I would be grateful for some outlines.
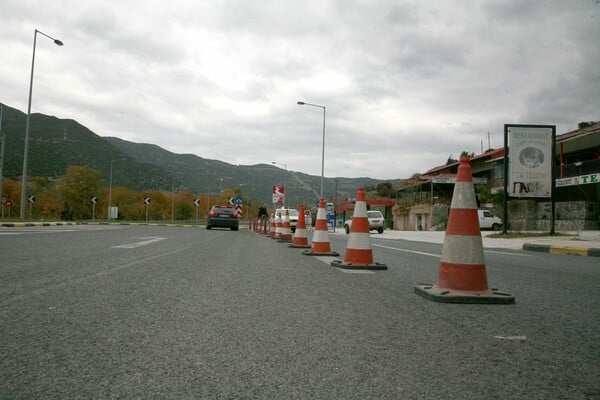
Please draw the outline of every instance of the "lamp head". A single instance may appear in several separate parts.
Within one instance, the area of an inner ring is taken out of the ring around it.
[[[57,39],[56,40],[55,38],[54,43],[59,46],[63,46],[63,42]]]
[[[299,105],[305,105],[305,102],[299,101],[296,103]]]

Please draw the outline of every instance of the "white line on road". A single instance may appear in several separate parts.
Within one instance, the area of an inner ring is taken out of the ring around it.
[[[115,246],[112,246],[112,248],[125,248],[130,249],[139,247],[147,245],[163,240],[167,239],[163,237],[145,237],[139,239],[148,239],[143,241],[134,243]]]
[[[502,336],[498,335],[493,337],[496,338],[494,339],[513,341],[525,341],[527,340],[526,336],[522,335],[506,336]]]
[[[441,254],[438,254],[422,252],[392,247],[374,244],[371,246],[376,247],[378,247],[393,250],[404,252],[429,256],[436,257],[441,257]],[[524,257],[530,257],[530,255],[524,254],[506,252],[498,251],[484,250],[484,252],[491,253],[507,255],[513,256]]]
[[[411,250],[403,249],[392,247],[374,244],[371,246],[376,247],[378,247],[393,250],[423,255],[435,257],[441,257],[441,254],[437,254],[422,252]]]
[[[515,256],[522,257],[530,257],[530,255],[526,254],[513,253],[498,251],[484,250],[485,252],[499,254]]]

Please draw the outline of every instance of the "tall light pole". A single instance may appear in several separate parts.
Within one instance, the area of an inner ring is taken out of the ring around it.
[[[34,34],[33,52],[31,68],[29,92],[28,105],[28,109],[26,121],[26,128],[24,142],[24,151],[22,177],[21,193],[20,206],[20,219],[25,220],[25,201],[27,189],[27,178],[28,156],[30,121],[32,95],[35,55],[37,33],[38,33],[54,41],[55,44],[59,46],[63,46],[63,42],[35,29]]]
[[[125,159],[114,159],[110,161],[110,165],[109,186],[109,197],[108,214],[108,218],[109,222],[111,220],[112,202],[112,186],[113,166],[113,162],[116,161],[121,161]]]
[[[286,185],[287,165],[283,163],[279,163],[274,161],[270,163],[274,165],[279,165],[283,166],[285,170],[283,180],[284,194],[283,198],[283,202],[282,206],[284,206],[285,208],[287,194],[288,196],[289,194],[288,189],[286,186]]]
[[[322,149],[321,178],[320,197],[323,198],[324,173],[324,161],[325,139],[325,125],[326,111],[326,107],[322,105],[313,104],[300,101],[297,102],[298,105],[306,105],[321,108],[323,109],[323,126],[322,145]]]

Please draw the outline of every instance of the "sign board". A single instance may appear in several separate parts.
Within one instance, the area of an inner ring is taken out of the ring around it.
[[[233,206],[234,204],[234,199],[233,197],[229,197],[228,200],[228,204]]]
[[[241,205],[243,204],[243,200],[241,196],[240,198],[239,195],[235,200],[235,204],[237,205]]]
[[[31,204],[33,204],[35,201],[35,196],[32,195],[27,197],[27,201]]]
[[[92,196],[91,201],[93,204],[97,204],[98,200],[98,197],[93,197]]]
[[[199,207],[200,203],[200,199],[195,199],[193,203],[194,203],[195,207]]]
[[[282,185],[272,186],[272,190],[273,202],[275,204],[283,204],[284,202],[285,191],[285,187]]]
[[[109,208],[109,219],[117,219],[118,217],[118,207],[114,206],[110,207]]]
[[[509,150],[508,172],[508,195],[512,197],[533,198],[550,198],[552,193],[552,185],[553,145],[555,138],[555,126],[515,125],[506,125],[506,138]]]
[[[596,183],[600,183],[600,173],[596,173],[594,174],[584,175],[572,177],[556,179],[556,187],[563,187],[570,186],[587,184]]]

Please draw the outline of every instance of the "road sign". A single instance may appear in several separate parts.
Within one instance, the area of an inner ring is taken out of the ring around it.
[[[234,199],[233,197],[229,197],[228,200],[228,204],[230,205],[234,205]]]
[[[93,204],[97,204],[98,200],[98,197],[93,197],[92,199],[91,197],[91,201]]]
[[[35,201],[35,196],[31,195],[32,196],[28,196],[27,199],[30,204],[34,203]]]
[[[241,205],[243,204],[243,200],[239,195],[235,200],[236,205]]]
[[[280,185],[278,186],[273,186],[272,189],[272,193],[273,203],[276,204],[283,204],[284,202],[285,191],[285,187]]]
[[[200,199],[195,199],[194,202],[193,202],[196,207],[199,207],[200,205]]]
[[[12,207],[13,203],[9,198],[8,200],[4,200],[6,201],[4,202],[7,207],[10,208]]]
[[[144,199],[144,204],[149,205],[151,201],[151,198],[147,197],[145,198]]]

